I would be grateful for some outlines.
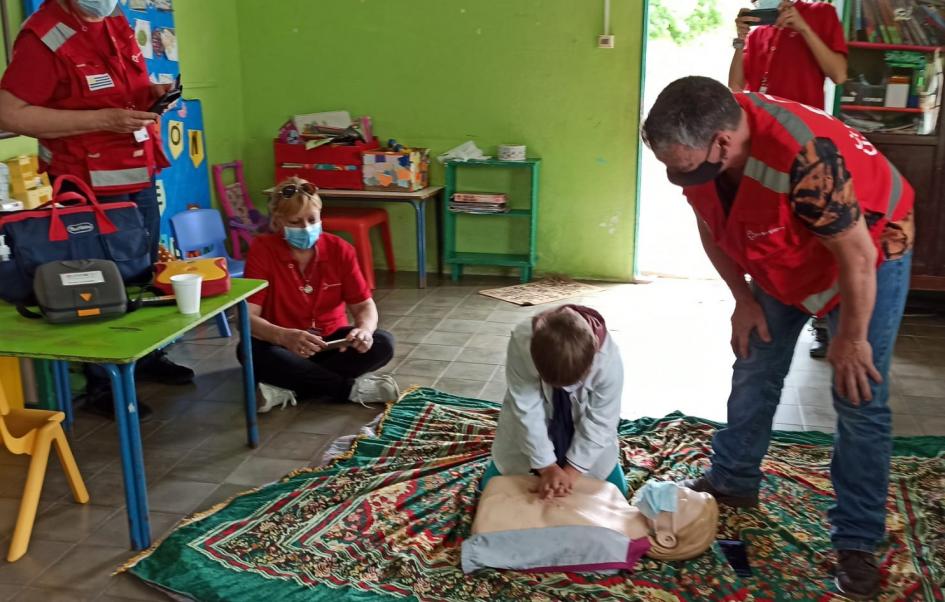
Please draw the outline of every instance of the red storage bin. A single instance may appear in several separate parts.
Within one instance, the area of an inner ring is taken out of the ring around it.
[[[362,142],[352,145],[324,145],[307,151],[304,144],[287,144],[274,141],[275,174],[276,183],[294,175],[309,181],[321,188],[363,190],[364,186],[362,171],[363,167],[362,152],[379,148],[379,141],[375,138],[367,142]]]

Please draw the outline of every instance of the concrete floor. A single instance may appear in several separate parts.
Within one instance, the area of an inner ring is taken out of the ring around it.
[[[155,409],[154,419],[142,426],[153,534],[158,539],[184,516],[209,507],[240,492],[276,480],[299,466],[317,463],[334,438],[353,433],[382,409],[351,404],[305,404],[259,417],[262,443],[257,450],[246,448],[240,373],[234,350],[236,339],[217,339],[215,329],[207,327],[172,347],[172,357],[197,369],[196,383],[183,387],[141,384],[140,397]],[[602,285],[605,290],[588,298],[568,300],[594,306],[602,312],[622,351],[627,373],[622,415],[627,418],[664,415],[674,410],[723,421],[733,357],[728,344],[731,301],[719,282],[662,280],[650,285]],[[14,565],[0,561],[0,600],[55,602],[79,600],[167,600],[129,576],[110,577],[111,572],[130,557],[116,428],[112,422],[79,411],[72,444],[92,497],[89,506],[72,504],[57,461],[51,461],[29,553]],[[412,384],[433,386],[450,393],[499,401],[505,391],[504,356],[510,326],[542,308],[520,308],[477,295],[478,289],[512,283],[498,278],[465,278],[459,286],[445,282],[417,291],[413,274],[397,274],[395,278],[381,278],[376,295],[384,326],[398,337],[397,355],[389,367],[403,388]],[[896,435],[945,435],[945,316],[909,315],[903,324],[892,371],[892,400]],[[833,431],[835,416],[830,406],[828,365],[808,357],[810,334],[804,331],[776,418],[777,429]],[[25,460],[0,451],[0,552],[6,553],[26,471]]]

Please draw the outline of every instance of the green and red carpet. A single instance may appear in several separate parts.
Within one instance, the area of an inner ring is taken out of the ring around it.
[[[722,512],[719,537],[746,540],[754,573],[750,579],[738,579],[715,546],[696,560],[667,563],[644,559],[635,572],[608,576],[555,573],[540,575],[488,570],[468,577],[460,571],[460,543],[468,536],[477,501],[476,484],[487,463],[499,405],[447,395],[431,389],[416,389],[388,408],[376,436],[360,438],[351,452],[326,467],[303,470],[274,484],[237,497],[214,512],[188,520],[130,570],[133,574],[175,597],[205,601],[393,601],[502,600],[523,601],[603,600],[624,601],[792,600],[811,601],[841,599],[833,593],[832,558],[825,515],[833,499],[829,477],[830,436],[817,433],[776,433],[766,462],[760,509]],[[945,600],[942,584],[945,573],[945,438],[918,437],[896,439],[888,501],[888,540],[881,549],[885,600]],[[623,461],[631,491],[652,477],[678,479],[697,474],[706,464],[714,423],[675,414],[659,420],[622,421],[620,427]]]

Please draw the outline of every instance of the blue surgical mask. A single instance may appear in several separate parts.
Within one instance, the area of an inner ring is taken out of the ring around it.
[[[284,227],[284,238],[291,246],[303,250],[311,249],[316,243],[322,232],[322,224],[320,221],[302,228],[290,227]]]
[[[758,0],[755,3],[755,9],[778,9],[780,5],[781,0]]]
[[[110,16],[115,10],[119,0],[76,0],[76,3],[81,10],[90,17],[99,18],[104,18]]]

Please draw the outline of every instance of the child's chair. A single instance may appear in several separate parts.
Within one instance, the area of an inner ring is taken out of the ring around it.
[[[359,265],[368,285],[373,291],[376,287],[373,263],[373,254],[369,231],[372,227],[379,226],[388,269],[391,273],[396,270],[387,210],[377,208],[333,207],[322,209],[321,217],[324,230],[330,232],[347,232],[351,234],[356,251]]]
[[[193,257],[189,255],[192,251],[198,254],[194,257],[222,257],[226,259],[228,271],[231,277],[243,277],[245,262],[231,257],[225,247],[226,235],[220,213],[214,209],[194,209],[179,213],[171,217],[171,223],[176,245],[183,259]],[[230,337],[231,333],[224,311],[217,315],[217,326],[222,337]]]
[[[233,162],[214,165],[212,169],[214,181],[218,199],[227,217],[233,256],[239,260],[243,259],[241,242],[245,242],[248,246],[255,235],[266,232],[268,227],[269,220],[254,207],[245,182],[242,161],[237,160]],[[224,172],[228,170],[233,170],[233,181],[229,184],[224,184]]]
[[[29,409],[10,409],[3,387],[0,387],[0,440],[9,451],[16,455],[25,454],[31,456],[27,479],[24,488],[17,520],[7,557],[8,562],[15,562],[26,553],[35,519],[52,444],[55,444],[60,462],[66,474],[75,502],[83,504],[88,503],[89,496],[61,425],[65,417],[64,412]]]

